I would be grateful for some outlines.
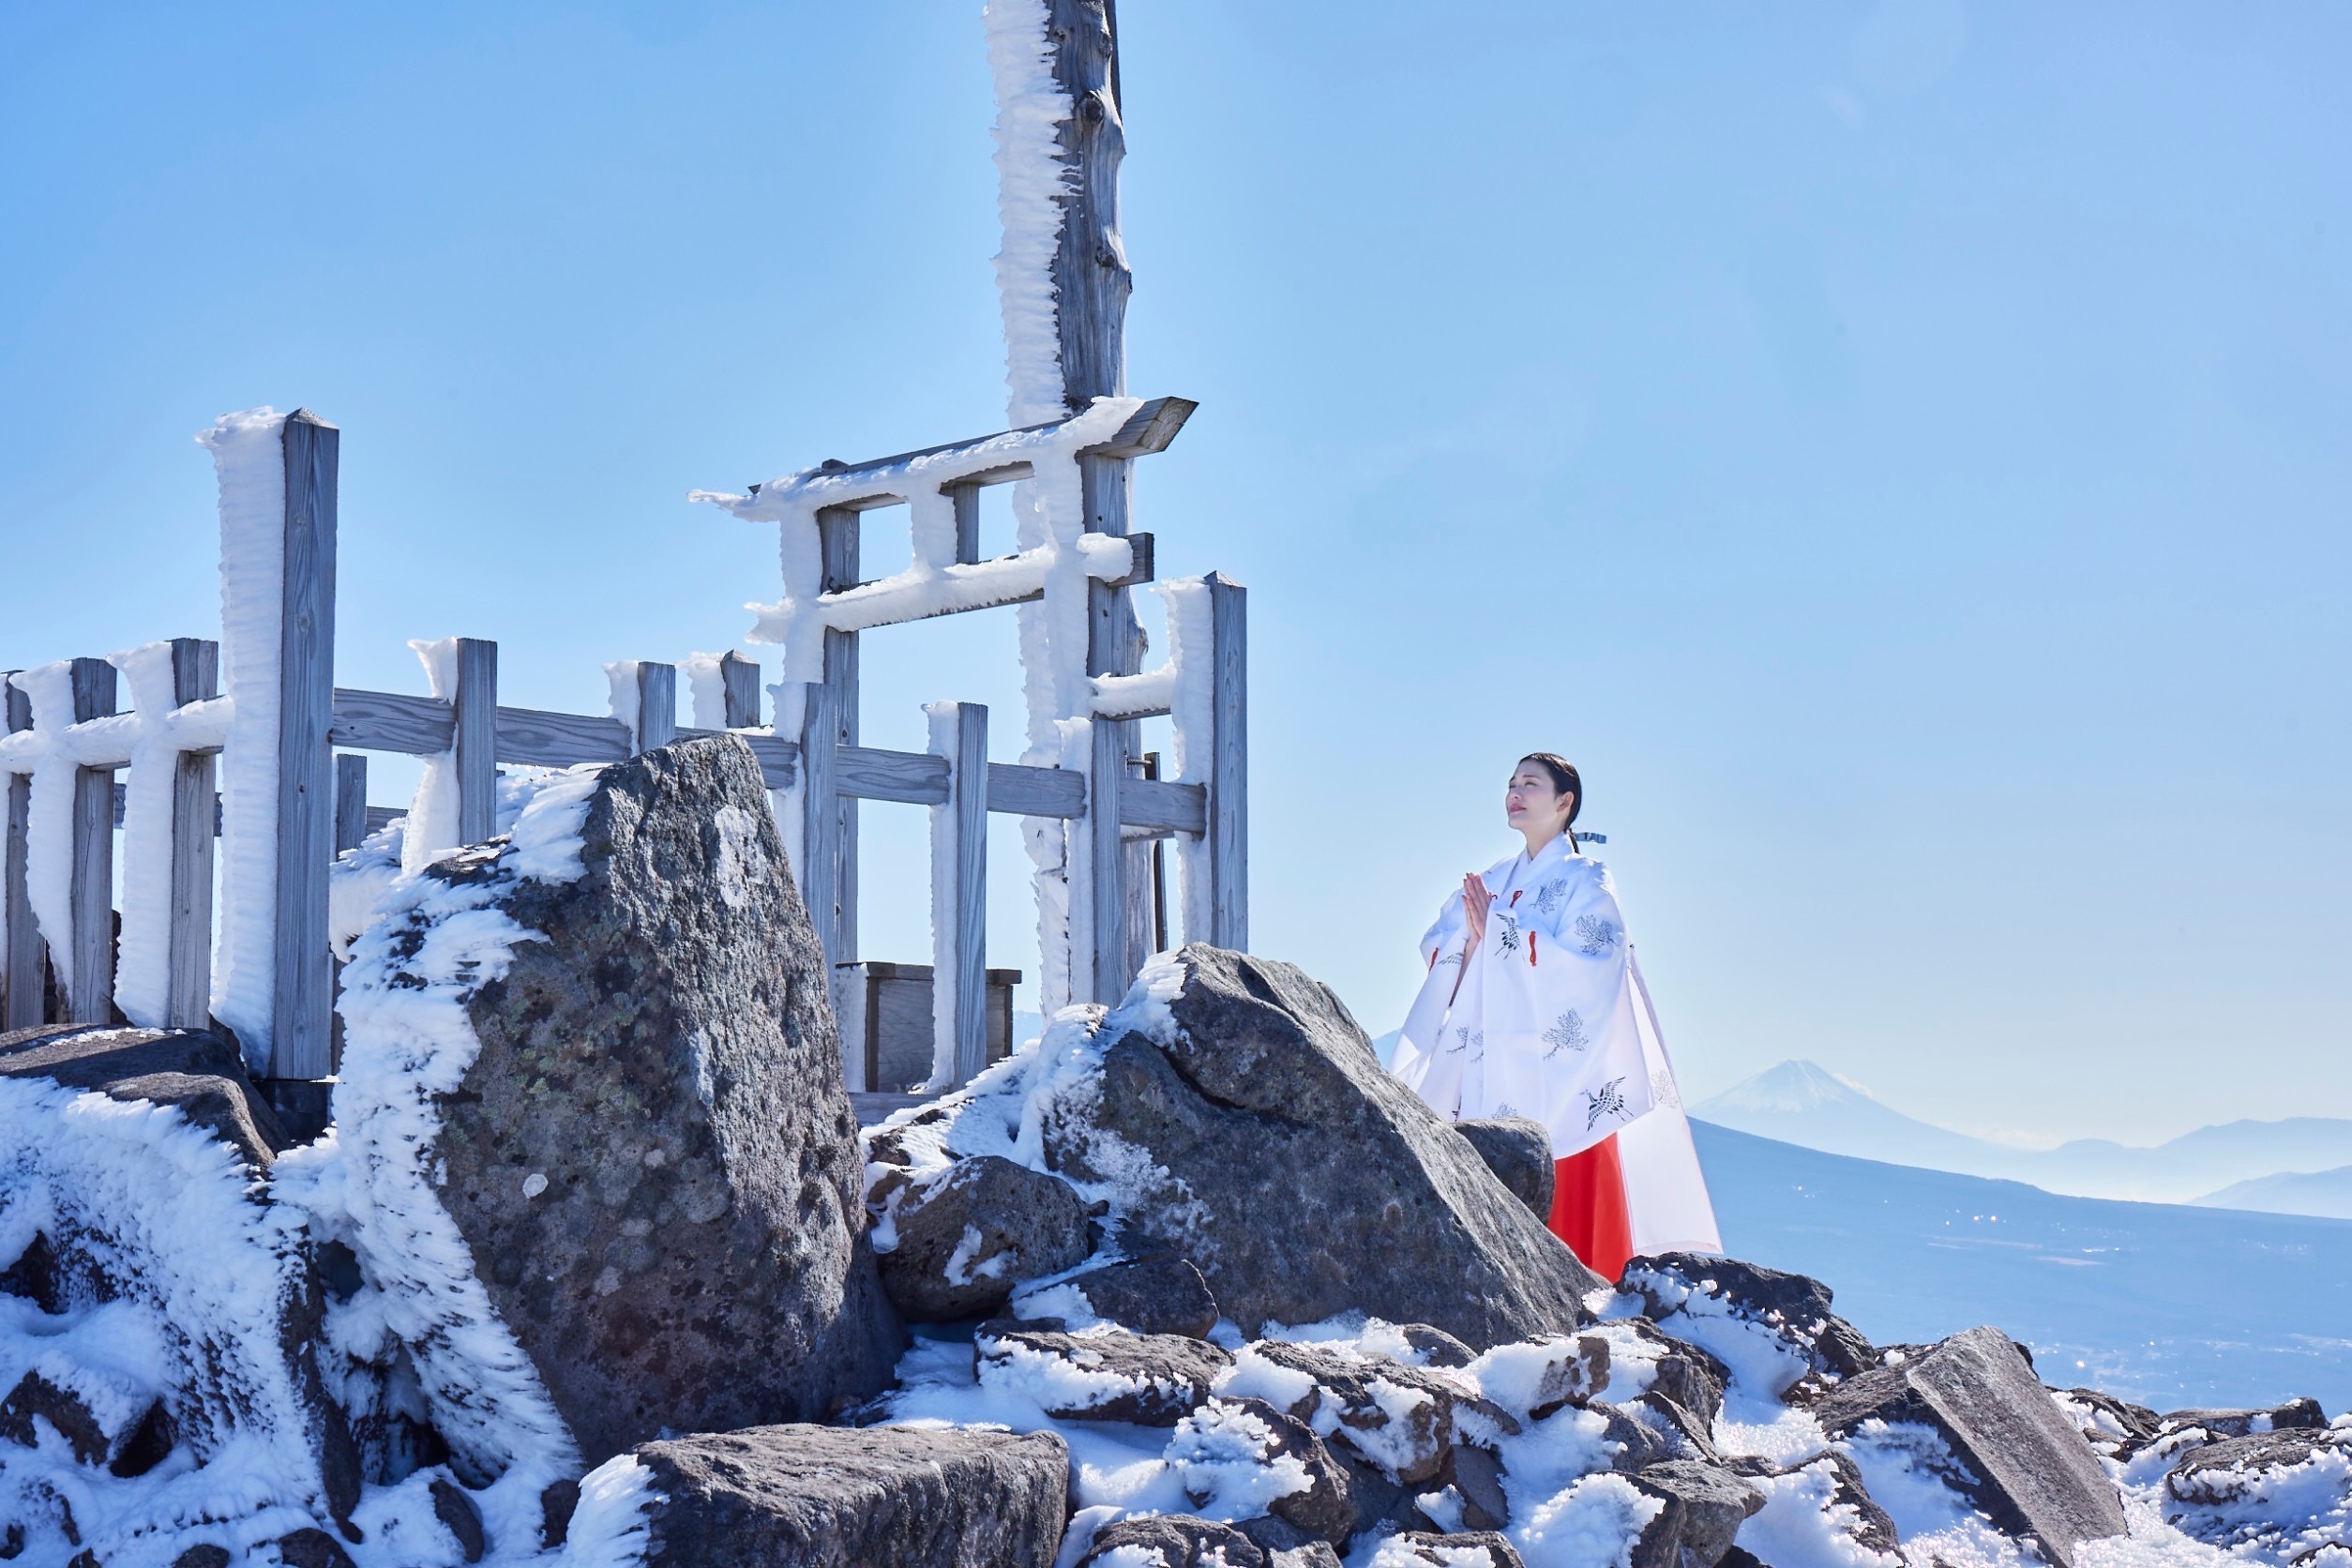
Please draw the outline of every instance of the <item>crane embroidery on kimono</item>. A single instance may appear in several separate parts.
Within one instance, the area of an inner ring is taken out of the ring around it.
[[[1622,1119],[1629,1108],[1622,1087],[1626,1078],[1621,1077],[1608,1081],[1597,1090],[1583,1092],[1588,1108],[1587,1132],[1591,1131],[1604,1117]]]

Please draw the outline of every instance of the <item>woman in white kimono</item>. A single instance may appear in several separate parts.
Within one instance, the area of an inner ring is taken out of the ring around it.
[[[1392,1070],[1436,1109],[1455,1120],[1507,1116],[1531,1117],[1549,1128],[1557,1171],[1550,1227],[1594,1271],[1615,1280],[1631,1257],[1670,1250],[1721,1251],[1713,1216],[1660,1036],[1606,867],[1580,851],[1572,828],[1584,796],[1576,768],[1556,755],[1539,752],[1520,761],[1505,792],[1505,816],[1527,847],[1482,874],[1468,874],[1420,943],[1428,974],[1402,1030]]]

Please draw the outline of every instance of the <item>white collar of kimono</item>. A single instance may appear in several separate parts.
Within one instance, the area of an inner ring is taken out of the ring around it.
[[[1523,851],[1490,868],[1484,878],[1491,883],[1500,881],[1494,890],[1500,891],[1515,882],[1521,874],[1531,874],[1555,866],[1564,860],[1584,857],[1571,853],[1567,836],[1563,833],[1553,839],[1531,857]]]

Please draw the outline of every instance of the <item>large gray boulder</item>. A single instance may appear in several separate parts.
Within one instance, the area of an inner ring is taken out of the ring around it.
[[[635,1450],[656,1500],[649,1509],[646,1561],[707,1568],[1046,1568],[1054,1561],[1066,1520],[1067,1449],[1053,1433],[1020,1435],[984,1429],[841,1428],[786,1424],[652,1442]]]
[[[1112,1039],[1101,1058],[1099,1093],[1058,1106],[1046,1129],[1048,1160],[1082,1184],[1114,1177],[1101,1153],[1107,1137],[1122,1161],[1139,1156],[1165,1175],[1133,1198],[1124,1218],[1136,1240],[1172,1247],[1197,1264],[1226,1315],[1251,1336],[1271,1320],[1305,1323],[1349,1310],[1440,1327],[1479,1349],[1589,1321],[1581,1297],[1605,1283],[1575,1259],[1450,1125],[1382,1068],[1360,1028],[1334,993],[1290,965],[1194,943],[1175,957],[1183,975],[1164,1024]]]
[[[1631,1476],[1634,1485],[1665,1505],[1644,1529],[1632,1552],[1633,1568],[1715,1568],[1731,1547],[1741,1524],[1764,1506],[1764,1494],[1729,1470],[1689,1460],[1671,1460],[1649,1466]]]
[[[282,1138],[233,1040],[206,1032],[68,1024],[0,1034],[0,1214],[8,1214],[11,1251],[0,1255],[0,1286],[25,1330],[50,1348],[0,1391],[0,1521],[10,1528],[8,1555],[65,1561],[77,1547],[109,1560],[135,1540],[170,1540],[188,1527],[173,1492],[122,1484],[168,1465],[178,1488],[204,1489],[213,1464],[223,1465],[221,1519],[277,1507],[347,1528],[363,1479],[348,1425],[322,1373],[317,1349],[324,1304],[315,1248],[300,1214],[273,1203],[268,1182]],[[69,1500],[102,1494],[111,1500],[102,1511],[75,1519]],[[96,1092],[128,1113],[90,1115],[84,1096]]]
[[[1001,1321],[981,1325],[974,1337],[975,1373],[982,1387],[1010,1385],[1031,1394],[1047,1414],[1057,1419],[1108,1421],[1170,1428],[1209,1400],[1213,1381],[1231,1364],[1232,1357],[1215,1345],[1185,1336],[1119,1333],[1080,1335]]]
[[[2120,1499],[2086,1438],[2068,1422],[2013,1343],[1997,1328],[1981,1327],[1952,1337],[1901,1364],[1853,1375],[1824,1393],[1811,1410],[1826,1433],[1844,1436],[1869,1420],[1923,1425],[1939,1433],[1967,1474],[1959,1483],[1974,1505],[2005,1532],[2033,1535],[2058,1568],[2072,1568],[2081,1542],[2125,1533],[2126,1524]]]
[[[825,962],[788,868],[759,766],[741,739],[718,736],[664,747],[565,784],[582,791],[577,841],[547,842],[535,807],[502,838],[442,862],[360,942],[347,974],[345,1070],[334,1102],[344,1145],[371,1153],[362,1173],[385,1183],[419,1096],[432,1123],[425,1159],[431,1197],[455,1223],[497,1319],[520,1346],[589,1466],[660,1434],[825,1418],[888,1381],[902,1333],[879,1283],[862,1204],[863,1168],[829,1001]],[[407,999],[448,996],[479,1044],[459,1080],[400,1079],[419,1020]],[[502,970],[472,985],[431,960],[497,915],[531,935],[505,949]],[[462,1367],[421,1347],[440,1415],[463,1418]],[[357,1247],[371,1280],[409,1268],[399,1234],[361,1229]],[[374,1211],[424,1198],[387,1185]]]

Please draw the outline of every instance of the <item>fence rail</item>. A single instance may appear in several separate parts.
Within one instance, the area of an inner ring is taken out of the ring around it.
[[[317,1123],[335,1053],[328,882],[333,858],[403,815],[412,833],[455,832],[434,853],[492,836],[499,767],[613,763],[677,739],[734,732],[748,745],[783,812],[794,868],[830,957],[846,963],[855,922],[855,802],[872,800],[931,807],[935,854],[933,969],[957,1082],[984,1063],[986,815],[1057,820],[1093,845],[1102,942],[1132,894],[1124,871],[1132,840],[1177,836],[1187,847],[1187,935],[1244,942],[1242,590],[1212,577],[1214,753],[1203,782],[1135,776],[1126,733],[1135,718],[1171,710],[1153,678],[1113,670],[1126,695],[1102,698],[1093,754],[1074,767],[988,761],[986,708],[965,702],[933,707],[931,749],[910,753],[857,744],[856,632],[824,631],[823,679],[800,686],[801,723],[787,734],[763,719],[759,665],[733,652],[697,671],[699,728],[676,724],[678,665],[650,661],[613,666],[614,711],[592,716],[499,704],[497,643],[461,637],[428,646],[429,697],[333,686],[338,430],[302,410],[281,419],[264,412],[225,417],[207,439],[220,472],[225,641],[183,640],[0,674],[6,839],[0,865],[0,1020],[8,1029],[77,1021],[230,1027],[283,1112]],[[1026,556],[976,562],[978,489],[1032,476],[1050,454],[1033,440],[1018,460],[997,460],[1018,439],[1077,428],[1077,420],[818,473],[849,499],[819,512],[828,599],[873,587],[857,580],[856,514],[898,500],[910,462],[920,459],[953,513],[955,563],[1016,582],[1033,569]],[[455,822],[440,829],[366,797],[366,751],[442,760],[455,785]],[[1141,402],[1112,434],[1075,454],[1083,467],[1164,449],[1192,407],[1182,399]],[[1112,539],[1124,554],[1083,551],[1098,596],[1151,578],[1150,535]],[[871,625],[1038,597],[1023,594],[887,615]],[[121,911],[114,910],[116,831],[122,832]]]

